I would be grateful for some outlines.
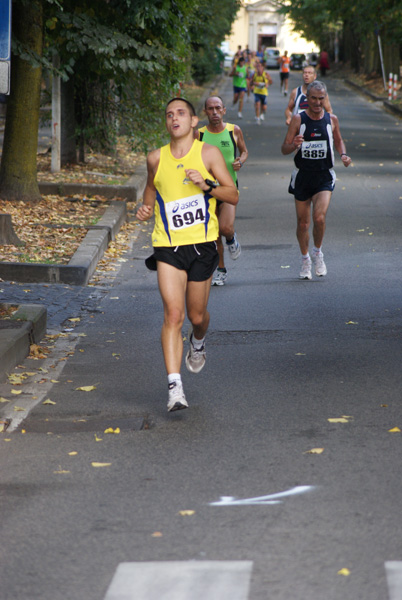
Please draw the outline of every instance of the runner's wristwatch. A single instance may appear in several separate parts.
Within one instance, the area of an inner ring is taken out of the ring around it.
[[[210,187],[206,190],[204,190],[204,193],[209,193],[214,189],[218,187],[218,184],[214,181],[209,179],[205,179],[205,183]]]

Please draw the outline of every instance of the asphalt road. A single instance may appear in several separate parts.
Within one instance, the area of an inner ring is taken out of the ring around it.
[[[396,600],[402,597],[401,571],[402,433],[388,431],[402,425],[401,397],[402,301],[401,268],[402,171],[402,122],[334,80],[328,80],[330,95],[353,165],[346,170],[337,160],[338,179],[329,211],[324,246],[328,276],[310,281],[298,281],[299,261],[293,200],[287,191],[293,158],[281,156],[286,98],[279,94],[279,76],[274,71],[267,120],[260,126],[254,123],[252,101],[245,103],[242,122],[231,105],[230,80],[221,91],[228,107],[227,120],[241,124],[251,156],[241,172],[237,230],[243,251],[236,263],[227,258],[229,273],[226,287],[211,289],[207,366],[198,376],[182,371],[189,410],[167,414],[167,386],[159,340],[163,312],[154,274],[146,270],[142,260],[149,254],[151,224],[141,226],[138,239],[93,314],[84,313],[75,328],[75,346],[45,393],[36,409],[21,424],[26,432],[10,431],[0,440],[1,504],[0,597],[4,600],[185,600],[346,600]],[[396,561],[394,578],[385,574],[387,561]],[[298,85],[300,73],[293,73],[290,86]],[[120,433],[103,433],[106,428],[120,426]],[[80,386],[96,386],[91,392],[77,391]],[[45,398],[57,403],[42,405]]]

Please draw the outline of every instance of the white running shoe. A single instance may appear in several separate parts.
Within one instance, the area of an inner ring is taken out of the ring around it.
[[[318,253],[313,253],[312,261],[313,259],[315,273],[317,277],[321,277],[326,275],[327,273],[327,269],[325,263],[323,259],[324,256],[322,252]]]
[[[214,273],[211,283],[212,286],[224,286],[227,278],[227,270],[225,269],[223,270],[219,268],[217,268]]]
[[[265,119],[264,114],[261,114],[260,116],[260,120],[263,121],[264,121],[264,117]]]
[[[242,114],[239,110],[238,114],[238,118],[241,119],[242,119]]]
[[[182,384],[180,381],[174,381],[169,384],[169,397],[167,407],[167,411],[171,412],[183,409],[188,408],[188,404],[185,397]]]
[[[257,124],[260,125],[261,123],[261,122],[260,118],[257,118]]]
[[[241,252],[241,246],[237,239],[236,232],[234,235],[233,241],[229,244],[227,241],[226,244],[228,249],[231,257],[234,261],[235,260],[240,256]]]
[[[299,277],[301,279],[307,280],[311,280],[312,279],[312,275],[311,271],[312,263],[310,257],[308,258],[302,258],[302,263],[300,272]]]
[[[185,361],[186,366],[189,371],[193,373],[198,373],[202,370],[204,366],[206,361],[206,357],[205,344],[199,350],[194,347],[192,341],[193,335],[192,330],[189,336],[189,349],[186,356]]]

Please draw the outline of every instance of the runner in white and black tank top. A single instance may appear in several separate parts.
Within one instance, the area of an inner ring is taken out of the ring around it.
[[[307,109],[308,107],[307,96],[303,93],[302,88],[300,85],[297,89],[295,101],[295,105],[292,113],[293,115],[298,114]]]

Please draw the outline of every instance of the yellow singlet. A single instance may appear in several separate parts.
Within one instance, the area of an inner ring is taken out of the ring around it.
[[[195,139],[189,152],[184,157],[177,159],[172,155],[169,144],[161,148],[159,165],[154,180],[154,184],[157,190],[155,208],[155,225],[152,236],[152,243],[154,247],[167,246],[180,246],[214,241],[218,238],[219,228],[216,212],[216,199],[209,194],[204,192],[186,177],[185,169],[194,169],[199,171],[204,179],[211,177],[203,162],[201,154],[204,143]]]

